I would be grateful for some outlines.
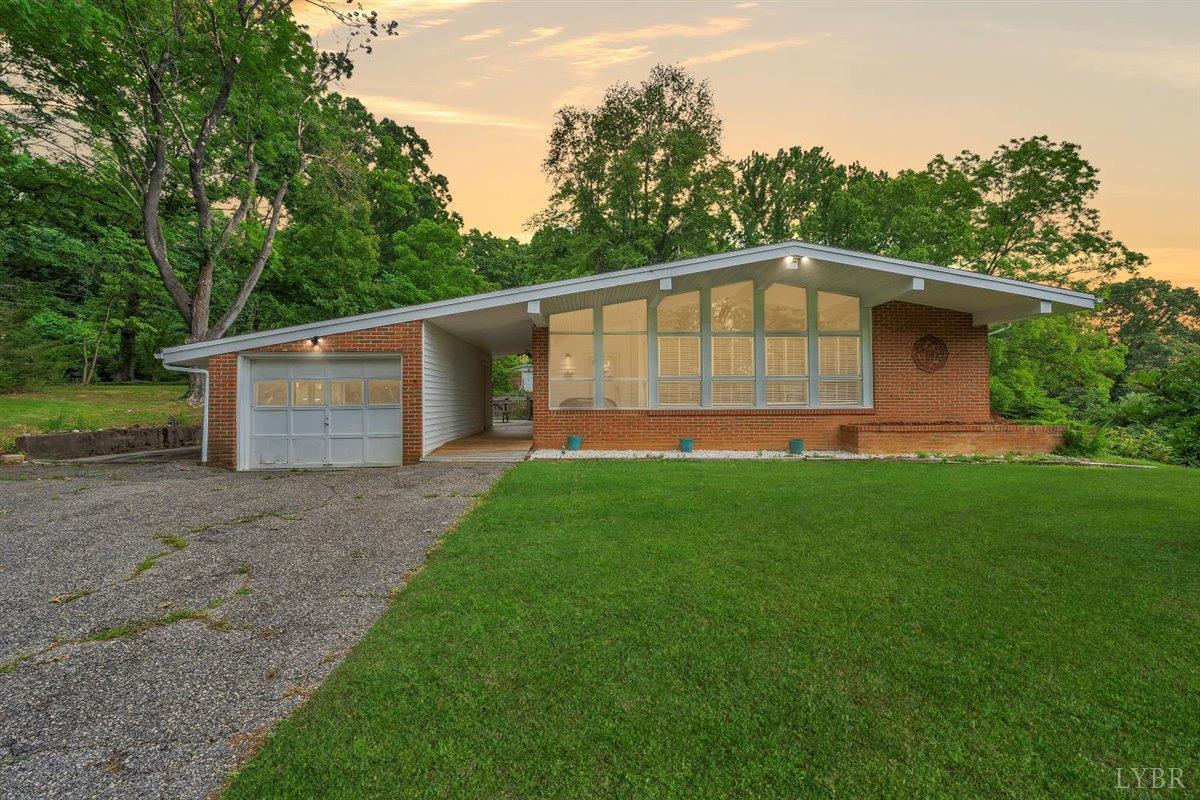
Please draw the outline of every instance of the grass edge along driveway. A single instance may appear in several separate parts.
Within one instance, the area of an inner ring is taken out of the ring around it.
[[[1115,789],[1118,767],[1181,767],[1193,787],[1199,779],[1200,613],[1200,472],[1180,469],[1133,470],[1007,465],[932,465],[895,463],[629,462],[525,463],[509,473],[455,531],[346,661],[232,782],[224,797],[1008,797],[1085,798],[1129,795]]]

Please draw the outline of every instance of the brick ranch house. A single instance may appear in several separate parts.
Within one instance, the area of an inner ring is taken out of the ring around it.
[[[693,438],[697,449],[784,450],[791,438],[805,439],[808,449],[885,453],[1048,452],[1061,441],[1061,428],[993,422],[989,404],[988,325],[1095,308],[1096,297],[1076,291],[793,241],[682,261],[507,290],[168,348],[159,355],[169,368],[207,371],[205,455],[208,464],[234,469],[410,464],[491,426],[490,371],[493,357],[529,353],[533,370],[532,447],[560,448],[569,436],[581,436],[583,449],[677,449],[681,438]]]

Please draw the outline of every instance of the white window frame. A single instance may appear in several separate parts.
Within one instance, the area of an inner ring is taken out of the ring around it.
[[[664,295],[647,299],[647,409],[684,411],[715,408],[724,410],[787,409],[808,410],[824,408],[851,410],[873,408],[872,308],[860,304],[860,328],[856,331],[820,331],[817,292],[828,290],[808,285],[791,284],[806,289],[807,331],[765,331],[765,291],[772,282],[755,282],[753,296],[753,332],[713,332],[711,328],[711,287],[682,288],[669,295],[699,292],[700,333],[679,331],[659,332],[657,322],[658,303]],[[693,378],[659,376],[658,351],[660,337],[697,337],[700,341],[700,406],[662,405],[659,401],[660,383],[695,381]],[[751,337],[754,343],[754,372],[752,376],[713,376],[712,371],[712,344],[714,337]],[[768,337],[805,339],[807,347],[807,376],[766,376],[766,341]],[[860,372],[856,375],[825,375],[820,372],[819,343],[821,336],[844,336],[858,338]],[[615,303],[599,303],[593,306],[593,385],[594,403],[592,409],[550,408],[554,411],[591,410],[600,409],[613,411],[636,410],[628,408],[604,409],[603,372],[603,307]],[[856,404],[821,404],[819,387],[822,379],[852,379],[861,381],[861,402]],[[753,405],[714,405],[712,401],[713,382],[751,382],[755,385]],[[772,382],[799,382],[805,380],[808,384],[808,404],[766,404],[766,386]],[[746,281],[731,280],[730,284]],[[831,292],[851,296],[843,292]]]
[[[615,303],[598,304],[594,309],[593,326],[595,357],[596,382],[595,387],[596,407],[611,410],[647,408],[649,406],[605,406],[604,381],[636,383],[644,379],[637,376],[608,376],[603,373],[606,355],[604,339],[608,337],[645,337],[647,342],[646,387],[647,403],[650,403],[650,387],[649,342],[650,336],[649,331],[651,320],[649,300],[636,300],[622,301]],[[606,306],[623,305],[631,302],[643,302],[646,307],[646,328],[642,331],[604,331],[603,311]]]

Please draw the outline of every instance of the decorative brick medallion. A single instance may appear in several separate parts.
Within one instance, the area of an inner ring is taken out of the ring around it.
[[[927,373],[936,373],[945,367],[948,357],[948,347],[943,340],[935,336],[927,334],[918,339],[913,347],[912,356],[914,365],[920,370]]]

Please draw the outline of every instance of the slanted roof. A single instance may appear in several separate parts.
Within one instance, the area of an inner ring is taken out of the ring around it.
[[[528,351],[531,341],[531,321],[543,325],[546,315],[593,305],[647,297],[747,279],[763,282],[783,281],[816,289],[860,296],[866,307],[897,300],[971,313],[976,326],[1008,322],[1031,317],[1095,309],[1098,299],[1092,294],[957,269],[795,241],[791,241],[725,253],[487,293],[166,348],[159,355],[165,364],[200,365],[213,355],[416,320],[428,320],[495,356]],[[795,269],[787,269],[789,256]]]

